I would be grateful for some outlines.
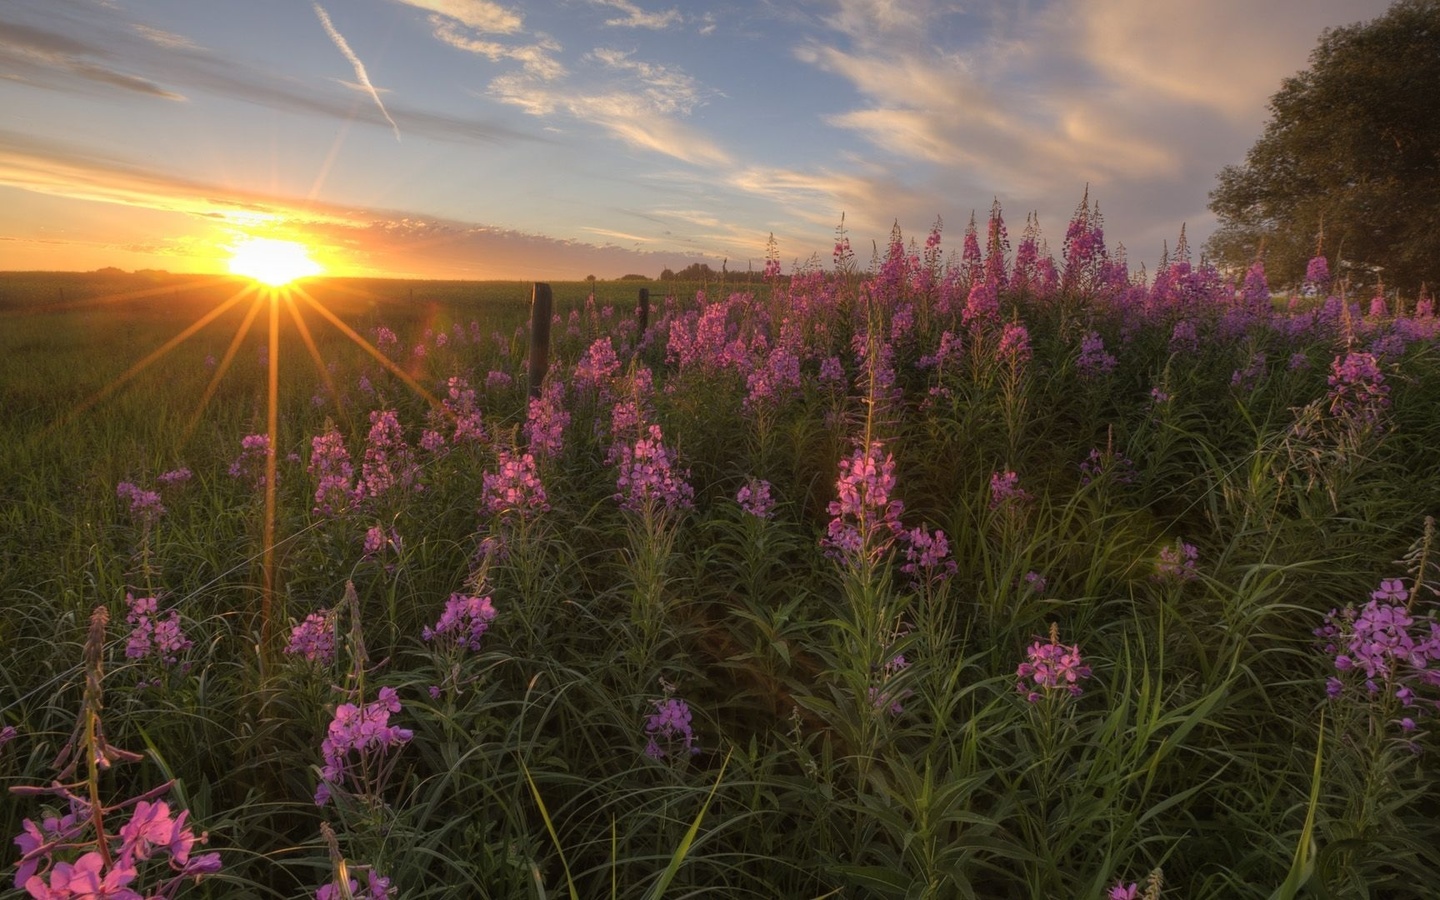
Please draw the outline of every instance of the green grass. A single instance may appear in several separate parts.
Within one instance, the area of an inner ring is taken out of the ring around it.
[[[999,329],[964,329],[958,308],[906,282],[874,300],[855,279],[744,291],[706,288],[707,304],[727,302],[732,353],[757,362],[784,340],[802,348],[800,384],[780,402],[751,406],[748,373],[713,360],[682,364],[665,341],[698,286],[603,282],[556,284],[551,376],[567,382],[565,451],[537,463],[550,509],[532,518],[479,512],[504,451],[523,448],[529,284],[316,280],[304,289],[367,341],[382,324],[399,336],[386,367],[302,300],[298,304],[322,366],[281,303],[273,646],[263,646],[265,495],[227,473],[245,435],[266,430],[266,303],[221,379],[215,376],[251,306],[247,296],[141,371],[131,369],[242,289],[234,278],[10,273],[0,277],[0,722],[19,731],[0,751],[0,786],[46,785],[82,705],[85,626],[95,606],[108,608],[103,720],[109,740],[146,756],[102,774],[101,793],[117,801],[165,781],[224,860],[224,872],[189,890],[204,896],[310,897],[337,869],[320,827],[333,828],[346,869],[385,873],[405,897],[1092,897],[1161,869],[1166,897],[1425,897],[1439,872],[1434,737],[1426,715],[1407,733],[1393,691],[1325,699],[1333,664],[1312,634],[1333,607],[1362,606],[1384,577],[1416,582],[1415,619],[1433,616],[1435,567],[1426,520],[1440,508],[1440,358],[1430,337],[1387,357],[1385,429],[1352,433],[1325,407],[1330,361],[1345,348],[1340,327],[1224,329],[1219,307],[1192,311],[1207,338],[1195,352],[1171,351],[1172,309],[1136,317],[1113,298],[1002,297],[1002,319],[1027,323],[1036,356],[1014,376],[994,358]],[[474,389],[488,441],[416,453],[423,491],[394,492],[335,518],[314,514],[311,438],[336,427],[361,470],[371,410],[395,409],[412,449],[426,430],[447,427],[413,385],[443,400],[455,375]],[[890,530],[867,531],[865,564],[823,552],[839,469],[865,434],[893,455],[904,528],[944,529],[955,573],[917,587]],[[636,391],[642,365],[656,384],[641,404],[694,488],[694,508],[633,514],[615,503],[611,405]],[[372,700],[381,685],[397,690],[412,739],[366,771],[366,791],[316,807],[322,741],[338,702]],[[1059,691],[1030,704],[1016,688],[1016,666],[1053,625],[1093,671],[1078,697]],[[193,640],[181,668],[126,657],[126,593],[157,596]],[[421,639],[452,593],[484,591],[499,612],[477,653],[451,652]],[[851,335],[889,327],[910,303],[917,325],[895,332],[896,396],[871,388]],[[329,667],[279,653],[291,623],[339,605],[339,657]],[[646,719],[671,695],[688,701],[698,751],[646,756]],[[195,477],[161,495],[167,511],[151,528],[134,519],[114,491],[184,465]],[[574,370],[594,340],[608,335],[620,352],[617,374],[584,388]],[[1089,379],[1078,370],[1079,336],[1093,328],[1120,360],[1114,372]],[[1161,551],[1183,541],[1198,548],[1193,579],[1156,578]],[[733,499],[752,476],[773,484],[774,516],[751,517]],[[990,475],[1009,469],[1033,499],[992,509]],[[46,802],[26,795],[0,806],[6,843]],[[919,365],[948,328],[964,337],[961,355],[940,368]],[[652,291],[651,339],[635,347],[633,305],[639,286]],[[402,538],[378,558],[365,558],[361,539],[375,525]],[[1269,362],[1251,391],[1230,384],[1259,350]],[[1110,442],[1110,469],[1086,484],[1080,464]],[[844,366],[843,385],[818,377],[829,356]],[[484,539],[503,539],[507,553],[483,557]],[[1297,428],[1310,404],[1324,427]]]

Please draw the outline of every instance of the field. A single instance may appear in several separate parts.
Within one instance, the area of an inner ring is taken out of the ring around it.
[[[1179,256],[1147,282],[1135,280],[1086,237],[1080,216],[1058,264],[1041,258],[1029,233],[1011,256],[992,222],[990,247],[942,263],[938,232],[922,250],[899,239],[865,272],[839,246],[834,266],[740,286],[613,282],[556,284],[548,376],[533,399],[528,386],[529,284],[316,280],[270,295],[228,277],[0,274],[0,782],[5,874],[0,897],[555,897],[1147,898],[1429,897],[1440,873],[1435,720],[1440,679],[1434,515],[1440,508],[1440,327],[1428,298],[1357,298],[1324,282],[1272,297],[1258,268],[1237,285]],[[637,288],[652,292],[647,328],[636,323]]]

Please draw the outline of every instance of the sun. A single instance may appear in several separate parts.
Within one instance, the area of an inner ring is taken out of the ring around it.
[[[323,267],[309,256],[309,250],[301,243],[276,239],[248,237],[230,246],[231,255],[229,266],[231,273],[251,278],[273,287],[284,285],[298,278],[320,274],[324,271]]]

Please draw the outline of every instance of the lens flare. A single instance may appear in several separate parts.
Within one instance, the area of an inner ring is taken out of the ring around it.
[[[323,273],[323,267],[309,256],[308,248],[297,242],[274,239],[250,237],[230,246],[231,255],[229,266],[231,273],[247,277],[274,287],[284,285],[296,279]]]

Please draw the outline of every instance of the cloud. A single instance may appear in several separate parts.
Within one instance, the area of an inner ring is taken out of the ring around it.
[[[11,78],[53,89],[71,89],[78,82],[111,87],[168,100],[185,100],[184,96],[143,77],[116,68],[109,63],[114,54],[100,46],[67,35],[12,22],[0,30],[0,71],[6,71]]]
[[[835,12],[827,19],[832,28],[856,40],[868,42],[874,38],[902,34],[909,36],[918,34],[933,14],[929,0],[837,0]]]
[[[1383,15],[1390,2],[1383,0],[1271,0],[1260,17],[1249,0],[1211,0],[1205,3],[1178,4],[1159,17],[1148,0],[1092,0],[1075,6],[1075,24],[1083,57],[1112,80],[1183,103],[1211,108],[1232,121],[1249,126],[1262,108],[1263,99],[1278,90],[1283,79],[1303,67],[1324,23],[1347,24],[1363,17]]]
[[[615,27],[643,28],[654,30],[660,30],[683,23],[683,15],[675,9],[657,13],[646,12],[629,0],[590,0],[594,4],[618,10],[624,14],[624,18],[607,19],[605,25]]]
[[[327,258],[339,260],[355,271],[394,277],[546,279],[578,279],[593,273],[605,278],[636,271],[656,274],[664,267],[682,267],[696,258],[669,251],[639,251],[610,244],[597,244],[392,210],[374,210],[305,201],[193,180],[63,144],[0,130],[0,186],[51,196],[147,211],[145,217],[133,211],[106,225],[106,234],[138,234],[142,218],[152,233],[157,226],[151,212],[181,215],[200,226],[286,237],[320,246]],[[130,241],[130,252],[162,256],[161,245],[173,248],[163,254],[191,256],[189,269],[213,264],[216,253],[214,241],[174,236],[181,229],[171,226],[172,231],[150,234],[145,241]],[[634,244],[634,236],[614,234]],[[81,221],[72,210],[68,220]]]
[[[479,32],[489,34],[515,34],[523,29],[523,19],[520,14],[489,0],[396,0],[406,5],[438,14]]]
[[[338,90],[324,90],[222,56],[179,37],[105,16],[91,16],[80,22],[65,21],[66,32],[6,21],[0,31],[0,71],[23,83],[47,89],[70,92],[120,91],[141,98],[151,97],[170,101],[195,99],[189,95],[202,92],[291,113],[343,121],[358,120],[435,139],[468,144],[540,140],[537,135],[489,121],[415,109],[393,103],[387,106],[357,107],[350,96]],[[120,71],[108,62],[120,55],[135,72]],[[185,94],[145,76],[161,73],[167,82],[184,88]]]
[[[391,126],[397,142],[401,139],[400,131],[394,120],[386,110],[378,92],[372,84],[363,63],[350,47],[348,43],[333,24],[328,14],[318,2],[312,4],[314,10],[328,36],[351,64],[361,87],[371,96],[382,115]]]
[[[141,24],[135,23],[131,27],[134,32],[156,46],[168,49],[198,49],[197,45],[188,38],[165,30]]]
[[[584,59],[594,67],[585,89],[572,83],[555,83],[518,73],[499,76],[490,82],[488,94],[535,116],[547,116],[560,112],[599,126],[632,147],[659,153],[697,165],[717,166],[731,164],[730,155],[706,136],[676,119],[690,114],[702,102],[702,92],[694,79],[678,69],[637,60],[630,53],[602,48],[594,51]]]
[[[537,35],[535,43],[520,45],[507,45],[497,41],[473,37],[462,30],[455,22],[435,14],[431,19],[434,37],[454,48],[484,56],[494,62],[509,60],[519,62],[527,75],[545,81],[551,81],[564,77],[567,73],[565,66],[554,57],[562,49],[559,43],[544,35]]]
[[[855,98],[820,119],[827,125],[863,139],[856,160],[884,167],[908,189],[904,196],[855,191],[914,221],[941,204],[961,204],[961,211],[998,194],[1010,209],[1039,209],[1048,228],[1062,227],[1086,182],[1105,203],[1111,236],[1146,246],[1174,239],[1180,221],[1189,221],[1191,240],[1202,241],[1215,220],[1206,210],[1206,192],[1219,168],[1242,157],[1263,123],[1267,101],[1286,76],[1302,69],[1323,28],[1385,13],[1389,0],[1275,0],[1262,10],[1243,0],[1184,5],[1157,15],[1147,0],[1055,0],[1022,4],[941,2],[936,0],[832,0],[821,18],[791,17],[801,35],[792,45],[795,58],[836,78]],[[738,179],[743,188],[788,203],[802,172],[787,178]],[[862,163],[855,178],[876,184],[879,177]]]

